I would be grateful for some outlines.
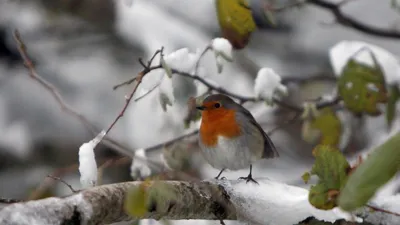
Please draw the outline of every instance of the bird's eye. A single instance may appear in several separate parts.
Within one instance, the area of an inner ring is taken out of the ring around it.
[[[215,105],[215,108],[220,108],[221,104],[220,106],[220,103],[215,103],[214,107]]]

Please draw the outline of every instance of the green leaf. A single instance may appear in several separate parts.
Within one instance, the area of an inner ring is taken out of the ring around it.
[[[396,115],[396,104],[397,102],[400,98],[400,91],[397,85],[392,85],[389,90],[389,97],[386,109],[386,119],[389,129],[391,128],[392,124],[393,121]]]
[[[400,152],[399,148],[400,144],[400,133],[398,133],[372,152],[367,159],[362,162],[351,174],[339,197],[339,205],[343,210],[352,211],[360,207],[365,205],[368,201],[382,185],[386,184],[400,169]]]
[[[330,146],[324,145],[318,145],[313,151],[313,153],[316,158],[315,162],[310,173],[311,175],[315,175],[318,177],[318,181],[316,185],[312,186],[309,193],[309,202],[315,207],[319,209],[326,210],[332,209],[337,205],[336,200],[337,194],[345,184],[347,179],[347,172],[350,167],[346,159],[341,152],[337,149]]]
[[[324,145],[330,145],[337,148],[340,142],[340,138],[342,133],[342,125],[340,120],[332,108],[326,107],[317,112],[317,115],[310,119],[308,127],[305,125],[302,126],[309,129],[308,133],[311,137],[303,139],[311,143],[315,142],[316,139],[319,139],[319,144]]]
[[[303,181],[307,184],[309,181],[311,177],[311,174],[309,172],[305,172],[302,176]]]
[[[365,113],[371,116],[377,116],[381,114],[380,110],[376,107],[378,103],[387,103],[387,91],[383,72],[373,53],[371,51],[371,56],[375,64],[376,65],[372,66],[358,62],[353,59],[349,60],[343,70],[338,82],[338,91],[343,100],[346,107],[348,109],[357,115]]]

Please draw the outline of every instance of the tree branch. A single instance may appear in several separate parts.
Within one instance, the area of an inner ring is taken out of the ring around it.
[[[193,75],[189,73],[177,70],[178,69],[171,68],[171,72],[174,74],[185,77],[193,79],[198,81],[204,85],[211,90],[227,95],[240,101],[240,103],[251,102],[265,101],[265,99],[240,95],[229,91],[221,87],[212,84],[203,78],[195,74]],[[274,98],[274,102],[278,105],[284,108],[297,112],[301,112],[304,110],[303,107],[298,106],[289,104],[282,101],[277,98]],[[340,102],[340,98],[335,98],[330,101],[323,101],[316,104],[317,109],[320,109],[326,107],[332,106],[337,104]],[[148,68],[148,72],[159,69],[163,69],[163,65],[157,65]],[[121,84],[128,83],[125,82]],[[121,85],[116,85],[119,86]]]
[[[258,179],[260,185],[253,185],[238,181],[203,181],[199,182],[169,181],[146,181],[146,193],[153,193],[157,189],[170,189],[177,195],[163,195],[161,191],[153,195],[148,194],[148,204],[143,207],[147,210],[143,218],[184,220],[189,219],[216,220],[242,220],[257,224],[268,224],[272,222],[276,224],[295,224],[312,217],[322,221],[327,221],[326,225],[341,219],[351,220],[351,216],[339,210],[317,210],[308,203],[308,190],[264,179]],[[106,224],[135,219],[126,214],[124,210],[124,203],[129,191],[140,186],[143,182],[127,182],[94,187],[63,198],[52,197],[40,200],[12,204],[0,210],[0,224],[16,224],[20,225],[43,224]],[[400,218],[389,214],[374,213],[367,210],[362,210],[367,221],[379,220],[381,224],[400,224]],[[399,204],[396,198],[391,201],[385,200],[385,204]]]
[[[127,182],[95,187],[81,192],[65,198],[50,198],[11,205],[0,211],[0,224],[39,224],[107,224],[115,222],[131,220],[132,218],[125,213],[124,208],[125,194],[132,188],[140,186],[141,182]],[[169,202],[167,209],[155,206],[149,207],[150,211],[146,214],[145,218],[166,219],[207,219],[211,220],[222,219],[236,219],[236,213],[223,188],[215,184],[207,182],[190,183],[186,182],[167,181],[162,183],[167,187],[179,193],[179,199]],[[19,212],[18,215],[12,212]]]
[[[341,9],[342,3],[349,2],[345,0],[341,3],[333,3],[328,1],[322,0],[309,0],[306,2],[330,11],[335,17],[337,22],[338,23],[346,27],[352,28],[356,30],[360,31],[364,33],[376,36],[390,38],[400,38],[400,32],[395,30],[390,30],[369,25],[355,19],[349,16],[344,14]]]
[[[27,53],[27,48],[22,39],[18,30],[14,30],[13,36],[16,43],[17,44],[17,48],[24,62],[25,66],[28,70],[30,78],[31,78],[37,82],[49,92],[51,96],[55,99],[59,106],[62,111],[77,119],[93,134],[99,133],[99,129],[94,125],[85,117],[81,114],[75,110],[68,104],[65,101],[55,86],[43,78],[37,73],[34,65],[32,61],[29,57]],[[133,151],[128,149],[109,137],[104,137],[102,143],[124,155],[128,156],[133,157]]]

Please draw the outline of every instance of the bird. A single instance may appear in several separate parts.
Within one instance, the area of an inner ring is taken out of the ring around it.
[[[220,170],[219,174],[214,179],[218,179],[225,170],[238,170],[250,167],[250,172],[247,177],[239,177],[247,182],[251,181],[258,184],[252,177],[252,165],[255,161],[266,158],[275,158],[280,156],[273,142],[257,122],[250,112],[241,105],[237,103],[228,96],[223,94],[212,94],[205,98],[202,102],[195,107],[201,111],[201,121],[199,133],[199,144],[202,154],[207,162],[213,167]]]

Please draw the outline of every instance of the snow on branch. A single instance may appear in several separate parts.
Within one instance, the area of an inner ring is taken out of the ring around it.
[[[261,97],[265,98],[268,104],[273,104],[274,94],[277,93],[284,96],[288,95],[287,87],[281,84],[281,78],[273,69],[269,68],[261,68],[258,73],[256,78],[255,81],[254,89],[256,97]]]
[[[97,170],[97,164],[95,158],[94,149],[103,138],[106,134],[105,131],[103,131],[97,135],[94,139],[88,142],[83,144],[79,149],[79,170],[81,175],[80,179],[81,183],[84,188],[92,186],[95,186],[97,182],[98,171]]]
[[[143,218],[184,220],[185,219],[218,220],[241,220],[255,224],[267,224],[271,223],[283,225],[289,225],[296,224],[308,218],[312,217],[318,220],[329,222],[333,222],[340,219],[351,220],[352,216],[337,209],[327,211],[319,210],[311,206],[308,201],[308,190],[264,179],[258,179],[259,185],[236,181],[206,181],[196,182],[174,181],[155,181],[162,182],[163,187],[173,190],[177,195],[173,198],[165,198],[167,202],[163,201],[162,205],[157,205],[157,201],[151,201],[147,208],[147,212]],[[55,224],[106,224],[134,219],[127,215],[124,210],[124,204],[127,192],[133,188],[138,187],[143,183],[138,181],[99,186],[87,189],[67,197],[61,198],[52,197],[40,200],[11,204],[0,211],[0,224],[40,225]],[[364,210],[361,214],[366,221],[387,225],[400,223],[400,218],[389,214],[371,212]],[[398,197],[391,199],[385,199],[375,204],[389,208],[399,204]],[[152,181],[149,186],[151,189]]]

